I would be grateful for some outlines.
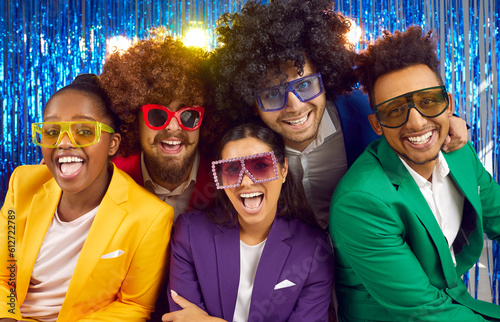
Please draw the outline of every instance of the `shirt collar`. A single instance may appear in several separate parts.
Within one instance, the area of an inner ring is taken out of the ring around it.
[[[145,153],[141,152],[141,169],[143,177],[144,187],[145,187],[156,195],[165,195],[170,196],[182,194],[191,184],[196,182],[197,174],[199,166],[199,153],[197,150],[196,153],[193,164],[188,179],[182,183],[172,191],[171,191],[160,185],[154,182],[149,173],[145,164],[144,158],[144,154]]]
[[[449,173],[449,168],[447,163],[441,151],[439,151],[436,165],[433,171],[433,178],[438,176],[442,178],[446,177]],[[411,175],[420,189],[429,181],[423,177],[414,170],[400,157],[399,157],[403,164],[408,170]]]
[[[329,109],[334,107],[332,102],[326,100],[325,105],[325,109],[321,120],[318,129],[317,135],[315,139],[302,151],[298,151],[289,147],[285,147],[288,151],[296,153],[305,153],[309,152],[319,146],[322,145],[326,138],[327,138],[336,132],[337,130],[330,116]]]

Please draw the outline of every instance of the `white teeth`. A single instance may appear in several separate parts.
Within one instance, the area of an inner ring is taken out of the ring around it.
[[[252,192],[254,193],[250,193],[242,194],[239,196],[242,198],[251,198],[256,197],[264,194],[261,192]]]
[[[302,124],[307,120],[308,116],[308,114],[306,114],[303,118],[293,121],[284,121],[287,123],[293,125],[298,125]]]
[[[416,144],[422,144],[427,142],[432,135],[433,131],[430,131],[425,134],[420,136],[414,137],[408,137],[408,140],[413,143]]]
[[[82,159],[78,157],[62,157],[58,159],[59,163],[64,163],[79,162],[83,162],[83,159]]]
[[[162,141],[162,143],[170,145],[179,145],[183,143],[180,141]]]

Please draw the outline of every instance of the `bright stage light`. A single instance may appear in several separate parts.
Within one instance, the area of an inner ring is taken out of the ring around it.
[[[108,38],[106,41],[106,55],[108,55],[117,51],[126,51],[132,44],[132,40],[127,38],[123,36],[115,36],[117,37]]]
[[[348,42],[354,45],[358,43],[361,39],[362,35],[362,32],[361,27],[357,26],[355,20],[350,20],[351,22],[351,26],[350,30],[346,35]]]
[[[187,33],[185,38],[184,43],[187,46],[192,46],[204,48],[207,46],[207,41],[205,32],[202,29],[196,28],[192,29],[190,29]]]

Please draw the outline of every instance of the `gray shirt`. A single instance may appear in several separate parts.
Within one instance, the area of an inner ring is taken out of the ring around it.
[[[335,188],[338,183],[347,170],[347,161],[343,135],[337,110],[332,102],[327,101],[325,111],[319,126],[317,137],[302,152],[286,147],[286,154],[289,164],[289,168],[298,182],[302,182],[308,203],[313,210],[321,227],[328,228],[330,202]]]

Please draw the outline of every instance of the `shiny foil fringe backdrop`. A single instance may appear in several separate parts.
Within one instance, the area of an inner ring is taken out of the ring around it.
[[[143,0],[121,1],[93,0],[0,0],[0,92],[2,103],[0,137],[0,201],[2,205],[8,186],[8,178],[17,165],[38,163],[41,158],[41,151],[31,141],[31,123],[42,121],[42,111],[46,102],[55,91],[68,84],[80,73],[100,73],[106,53],[106,39],[115,36],[123,36],[129,39],[141,39],[146,38],[151,27],[164,26],[171,31],[171,36],[184,36],[190,27],[204,28],[215,46],[213,32],[217,18],[223,13],[239,11],[243,2],[230,0],[217,1],[185,0]]]
[[[77,75],[84,72],[100,73],[105,56],[106,41],[109,37],[121,35],[131,39],[145,38],[149,28],[162,25],[168,28],[174,36],[184,36],[189,27],[196,26],[205,29],[212,40],[210,45],[215,46],[213,31],[216,20],[221,13],[239,11],[244,1],[209,1],[139,0],[125,1],[82,0],[0,0],[0,95],[2,102],[0,129],[0,201],[2,205],[8,186],[8,178],[17,165],[38,163],[42,154],[31,142],[30,123],[42,121],[42,110],[45,103],[56,90],[68,84]],[[363,49],[386,29],[390,31],[403,30],[409,25],[418,24],[427,29],[432,29],[439,40],[439,53],[443,78],[449,91],[454,95],[455,111],[471,125],[470,137],[482,161],[498,182],[499,175],[499,113],[500,95],[498,91],[498,72],[500,68],[500,5],[499,0],[387,0],[379,1],[357,0],[335,0],[335,8],[353,19],[362,29],[362,40],[356,44],[356,49]],[[500,248],[495,244],[489,249],[492,253],[491,274],[493,298],[498,303],[497,286],[500,273],[498,261]]]

